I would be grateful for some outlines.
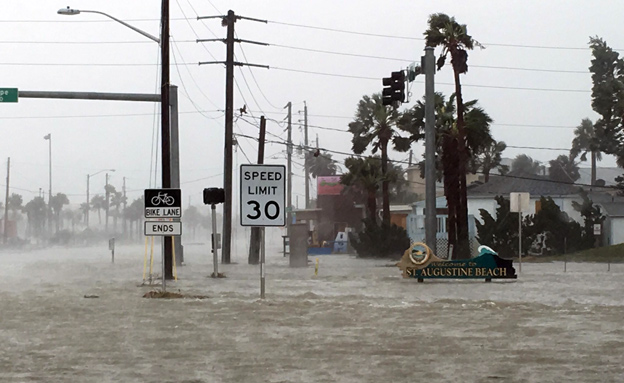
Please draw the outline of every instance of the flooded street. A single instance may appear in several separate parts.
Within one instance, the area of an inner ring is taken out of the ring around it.
[[[228,278],[216,280],[207,277],[212,271],[212,258],[207,246],[185,246],[185,266],[178,269],[179,281],[169,283],[167,290],[210,297],[206,299],[147,300],[141,296],[154,287],[141,286],[144,252],[143,246],[117,248],[114,265],[106,247],[73,249],[58,248],[29,252],[0,251],[0,382],[445,382],[624,382],[624,265],[591,264],[568,264],[566,274],[561,263],[524,264],[518,281],[427,281],[423,284],[401,278],[401,272],[384,260],[363,260],[344,255],[321,256],[318,276],[314,277],[314,258],[307,269],[291,269],[276,245],[267,249],[267,299],[259,300],[259,267],[247,265],[244,251],[232,255],[235,265],[219,265]],[[160,275],[160,251],[156,252],[154,267]],[[96,295],[100,298],[88,299],[84,295]]]

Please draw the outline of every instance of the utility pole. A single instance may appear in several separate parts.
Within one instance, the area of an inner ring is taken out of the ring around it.
[[[109,211],[109,198],[110,194],[109,189],[109,177],[108,173],[106,173],[105,194],[105,232],[108,234]]]
[[[425,74],[425,183],[426,187],[425,192],[425,240],[427,245],[435,255],[437,246],[436,234],[437,230],[436,203],[435,183],[436,181],[435,150],[436,146],[435,141],[435,90],[434,86],[435,64],[434,47],[425,47],[425,56],[423,56],[421,66],[424,70]]]
[[[10,157],[8,157],[7,164],[6,190],[5,199],[5,200],[4,223],[3,221],[4,234],[3,243],[6,245],[8,241],[8,218],[9,198],[9,194],[10,172]]]
[[[248,264],[258,264],[260,260],[261,236],[261,227],[252,227],[251,230],[250,247],[248,259]],[[266,132],[266,120],[264,116],[261,116],[260,123],[260,127],[258,153],[258,164],[263,164],[264,156],[264,152]]]
[[[233,11],[229,10],[226,18],[223,18],[227,24],[226,51],[226,99],[225,122],[225,132],[224,185],[225,195],[223,225],[223,240],[222,263],[230,264],[231,260],[231,240],[232,218],[232,195],[233,149],[233,97],[234,75],[234,27],[236,19]]]
[[[161,36],[160,40],[161,54],[161,66],[162,70],[161,77],[161,131],[162,173],[162,188],[171,188],[171,161],[170,150],[171,146],[170,139],[170,76],[169,37],[169,0],[162,0],[161,25]],[[172,248],[173,237],[165,237],[163,241],[163,279],[173,279]],[[163,291],[165,286],[163,284]]]
[[[85,219],[86,227],[89,228],[89,221],[90,203],[89,198],[90,198],[89,194],[90,180],[90,176],[91,175],[87,174],[87,184],[86,203],[86,210]]]
[[[231,260],[232,209],[232,200],[233,142],[233,118],[234,102],[233,98],[234,74],[234,66],[251,66],[262,67],[268,69],[268,66],[238,62],[234,61],[234,42],[242,42],[268,46],[268,44],[245,40],[235,38],[234,27],[237,20],[243,19],[267,23],[267,21],[235,15],[234,11],[229,10],[227,16],[209,16],[197,17],[198,20],[220,18],[222,19],[222,25],[227,27],[227,35],[226,39],[198,39],[197,42],[209,42],[220,41],[226,43],[226,61],[199,62],[199,65],[208,64],[225,64],[226,68],[226,98],[225,121],[224,176],[224,184],[225,198],[223,212],[222,263],[230,264]]]
[[[308,114],[307,105],[304,100],[304,141],[305,151],[304,149],[305,156],[304,167],[305,167],[304,171],[305,183],[305,208],[308,209],[310,204],[309,187],[309,163],[310,159],[309,158],[310,152],[308,146],[309,145],[308,140]]]
[[[287,220],[286,224],[287,228],[287,235],[290,243],[291,226],[292,216],[292,103],[288,102],[286,106],[288,109],[288,115],[287,119],[288,123],[287,130],[287,193],[287,217],[286,215]]]
[[[412,166],[412,162],[413,152],[410,148],[409,156],[408,167],[411,167]]]
[[[123,194],[123,212],[124,210],[123,219],[123,236],[125,240],[127,233],[127,227],[126,216],[125,214],[127,206],[126,189],[126,177],[123,177],[123,188],[122,186]]]

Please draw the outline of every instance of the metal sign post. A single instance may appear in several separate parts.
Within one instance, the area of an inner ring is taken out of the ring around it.
[[[530,197],[530,193],[522,192],[514,192],[510,194],[510,212],[515,212],[519,213],[519,274],[522,270],[522,211],[529,211]]]
[[[216,209],[216,204],[211,204],[212,220],[212,232],[213,238],[212,242],[213,256],[213,266],[214,270],[213,275],[214,278],[218,278],[218,245],[217,232]]]
[[[144,194],[145,211],[144,236],[160,236],[165,238],[162,241],[162,286],[163,292],[166,291],[166,278],[168,266],[173,266],[172,263],[167,266],[166,238],[180,235],[182,226],[181,221],[175,221],[173,220],[181,218],[182,202],[181,189],[165,188],[167,189],[145,189]]]
[[[284,165],[241,165],[240,182],[241,188],[240,199],[240,212],[241,226],[261,227],[260,266],[260,289],[261,299],[265,298],[266,251],[265,246],[265,226],[286,226],[286,186],[286,171]]]
[[[261,229],[260,227],[261,233],[261,237],[260,260],[260,268],[261,286],[260,284],[261,299],[265,299],[265,229],[263,226]]]

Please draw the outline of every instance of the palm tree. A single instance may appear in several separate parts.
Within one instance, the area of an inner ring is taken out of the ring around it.
[[[438,71],[444,66],[447,55],[450,53],[454,73],[455,91],[457,106],[457,137],[446,141],[445,148],[457,152],[458,161],[453,161],[457,166],[457,171],[449,175],[458,177],[459,182],[458,189],[459,203],[457,207],[457,239],[456,254],[459,259],[470,257],[469,250],[466,175],[466,167],[469,157],[467,150],[467,136],[464,115],[465,110],[463,101],[460,78],[460,74],[465,74],[468,70],[467,62],[468,58],[467,50],[472,50],[475,46],[483,48],[483,46],[469,35],[465,24],[459,24],[454,18],[442,13],[437,13],[430,16],[428,21],[429,27],[424,33],[427,47],[434,47],[442,46],[442,52],[437,62]]]
[[[399,113],[391,106],[384,106],[382,102],[382,98],[380,94],[375,94],[371,97],[365,96],[359,101],[354,121],[349,124],[349,131],[353,134],[352,143],[352,149],[355,154],[361,154],[366,150],[369,145],[372,146],[372,153],[376,154],[379,150],[381,154],[381,171],[383,176],[387,175],[388,169],[388,144],[392,141],[396,150],[403,151],[409,150],[409,140],[400,136],[393,127],[395,127],[400,117]],[[389,196],[389,182],[386,178],[382,177],[383,222],[390,225]]]
[[[435,97],[436,121],[436,146],[437,160],[436,167],[439,171],[437,180],[443,180],[448,212],[448,236],[449,244],[456,248],[460,240],[459,236],[460,230],[459,210],[460,204],[460,175],[459,171],[460,163],[460,158],[457,154],[458,131],[457,126],[457,118],[454,94],[447,101],[442,93],[436,93]],[[493,140],[489,127],[492,120],[484,110],[477,106],[477,101],[473,100],[466,103],[466,151],[468,155],[468,161],[475,162],[478,154],[483,152]],[[414,107],[404,113],[399,124],[399,128],[409,133],[409,140],[413,142],[424,137],[424,115],[425,105],[423,101],[418,101]],[[421,165],[421,175],[425,167]],[[466,166],[463,175],[465,179]],[[453,253],[458,256],[457,252]]]
[[[556,181],[568,183],[573,183],[580,178],[578,163],[574,162],[574,160],[571,156],[561,155],[554,160],[549,161],[549,178]]]
[[[377,193],[379,189],[379,185],[382,181],[383,177],[380,158],[377,156],[364,158],[356,157],[350,157],[345,160],[346,173],[341,176],[341,183],[346,186],[345,191],[365,195],[367,209],[368,211],[367,216],[372,222],[376,223],[377,199]]]
[[[572,142],[572,148],[570,152],[570,157],[575,158],[581,153],[580,161],[587,161],[587,154],[591,153],[591,185],[595,185],[596,179],[596,162],[602,160],[602,154],[600,150],[600,144],[598,140],[597,133],[594,125],[590,119],[586,118],[582,120],[580,125],[575,128],[574,133],[575,136]]]
[[[524,154],[520,154],[514,159],[511,165],[511,170],[514,172],[527,173],[525,174],[535,175],[539,174],[543,167],[540,162],[531,158],[531,157]]]
[[[144,205],[143,196],[134,200],[124,211],[125,216],[131,223],[130,237],[132,237],[132,228],[134,222],[137,222],[136,228],[137,234],[141,229],[138,227],[144,212]]]
[[[56,232],[58,232],[60,225],[61,213],[63,206],[69,204],[68,196],[63,193],[58,193],[51,198],[50,204],[54,214],[56,223]]]
[[[116,233],[118,218],[120,216],[120,212],[119,210],[122,205],[127,201],[127,197],[124,197],[122,192],[118,192],[114,191],[112,195],[110,204],[115,210],[115,211],[113,222],[114,230]]]
[[[12,193],[9,198],[8,201],[8,206],[11,211],[12,209],[12,213],[13,219],[16,219],[17,212],[22,209],[23,205],[23,201],[22,196],[16,193]]]
[[[479,169],[480,168],[484,175],[484,183],[490,182],[489,181],[490,172],[498,167],[501,173],[508,171],[508,166],[504,165],[501,165],[503,151],[506,149],[506,142],[500,141],[492,140],[482,151],[476,159],[476,163]]]
[[[89,204],[85,202],[80,205],[80,210],[82,213],[84,217],[84,221],[86,225],[87,219],[87,215],[90,210],[90,204]]]
[[[24,213],[26,213],[28,222],[27,225],[27,235],[33,235],[37,238],[41,236],[45,224],[47,211],[47,207],[45,202],[42,197],[34,197],[33,200],[29,201],[23,208]]]
[[[100,225],[101,223],[101,210],[105,208],[106,202],[105,198],[103,196],[99,195],[95,195],[91,200],[91,204],[92,210],[97,210],[98,214],[99,222]]]
[[[306,152],[306,160],[305,162],[311,177],[316,178],[320,176],[332,176],[337,174],[338,167],[336,163],[332,158],[331,154],[322,154],[318,150],[315,152]]]

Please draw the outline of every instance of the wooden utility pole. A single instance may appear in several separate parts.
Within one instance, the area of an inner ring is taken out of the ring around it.
[[[287,220],[286,224],[287,228],[287,233],[290,242],[290,236],[292,216],[292,150],[292,103],[288,102],[286,106],[288,109],[288,115],[287,119],[288,123],[287,130],[287,208],[287,217],[286,215]]]
[[[6,245],[8,241],[8,218],[9,198],[9,194],[10,172],[10,157],[8,157],[7,164],[6,190],[5,199],[5,204],[4,219],[3,226],[4,230],[3,243]]]
[[[224,184],[225,198],[223,212],[222,263],[231,263],[231,258],[232,211],[232,204],[233,138],[233,118],[234,102],[233,97],[234,75],[234,66],[249,66],[262,67],[268,69],[268,66],[238,62],[234,61],[234,42],[242,42],[268,46],[268,44],[245,40],[235,38],[234,27],[236,21],[242,19],[266,23],[268,21],[234,15],[234,11],[229,10],[227,16],[200,16],[196,19],[207,19],[222,18],[222,25],[227,27],[227,35],[226,39],[198,39],[197,42],[209,42],[220,41],[226,43],[226,61],[222,61],[200,62],[199,65],[206,64],[225,64],[226,68],[226,99],[225,122],[224,175]]]
[[[232,182],[233,160],[233,97],[234,75],[234,26],[236,19],[234,12],[230,9],[224,21],[227,25],[226,50],[226,98],[225,121],[225,131],[224,186],[225,194],[223,224],[223,240],[222,263],[231,263],[231,239],[232,217]]]
[[[261,234],[261,227],[252,227],[251,230],[250,247],[248,259],[248,264],[258,264],[260,260]],[[257,164],[263,164],[264,157],[264,153],[266,130],[266,120],[264,116],[261,116],[260,123],[259,143],[258,150],[258,157]]]
[[[309,158],[311,153],[308,147],[309,143],[308,142],[308,114],[307,105],[304,100],[304,139],[305,151],[304,149],[305,157],[304,164],[305,170],[304,168],[305,186],[305,208],[308,209],[310,204],[309,187],[309,163],[310,159]]]
[[[124,211],[123,218],[123,235],[124,239],[126,238],[127,234],[127,225],[126,214],[125,214],[127,206],[126,187],[126,177],[123,177],[123,213]]]
[[[161,76],[161,131],[162,173],[162,188],[171,188],[171,167],[170,144],[170,105],[169,101],[170,95],[170,79],[169,34],[169,0],[162,0],[161,27],[161,40],[160,38],[162,71]],[[165,237],[163,241],[164,274],[163,279],[173,279],[172,246],[172,237]]]

